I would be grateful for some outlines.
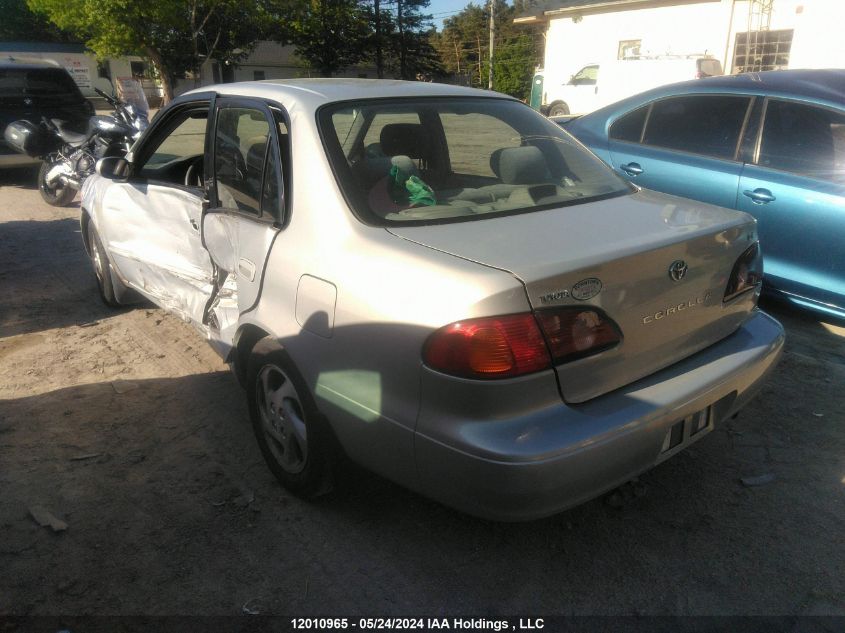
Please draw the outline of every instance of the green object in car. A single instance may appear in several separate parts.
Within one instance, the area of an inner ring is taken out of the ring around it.
[[[412,205],[417,205],[432,206],[437,204],[434,192],[430,186],[417,176],[408,174],[406,171],[397,165],[393,165],[390,170],[390,195],[394,202],[399,203],[408,203]]]

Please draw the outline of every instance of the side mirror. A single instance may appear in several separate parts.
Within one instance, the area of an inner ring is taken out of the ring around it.
[[[98,175],[111,180],[126,180],[129,175],[129,163],[124,157],[104,157],[97,161],[95,170]]]

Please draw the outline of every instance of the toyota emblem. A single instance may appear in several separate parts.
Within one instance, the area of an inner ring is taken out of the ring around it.
[[[683,279],[688,271],[688,267],[685,261],[681,260],[676,260],[670,265],[669,270],[669,275],[673,281],[679,281]]]

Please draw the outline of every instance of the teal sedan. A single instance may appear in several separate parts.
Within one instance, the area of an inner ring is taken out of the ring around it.
[[[798,305],[845,319],[845,70],[788,70],[709,78],[665,86],[629,98],[564,124],[565,128],[623,176],[638,186],[748,212],[757,219],[761,245],[765,256],[765,290]]]

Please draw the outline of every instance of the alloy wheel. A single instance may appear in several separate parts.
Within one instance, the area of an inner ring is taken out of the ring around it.
[[[259,373],[256,388],[256,403],[261,422],[261,429],[267,441],[267,445],[280,467],[289,474],[297,474],[302,472],[306,465],[308,454],[307,428],[300,399],[291,380],[278,366],[270,364],[264,366]]]

